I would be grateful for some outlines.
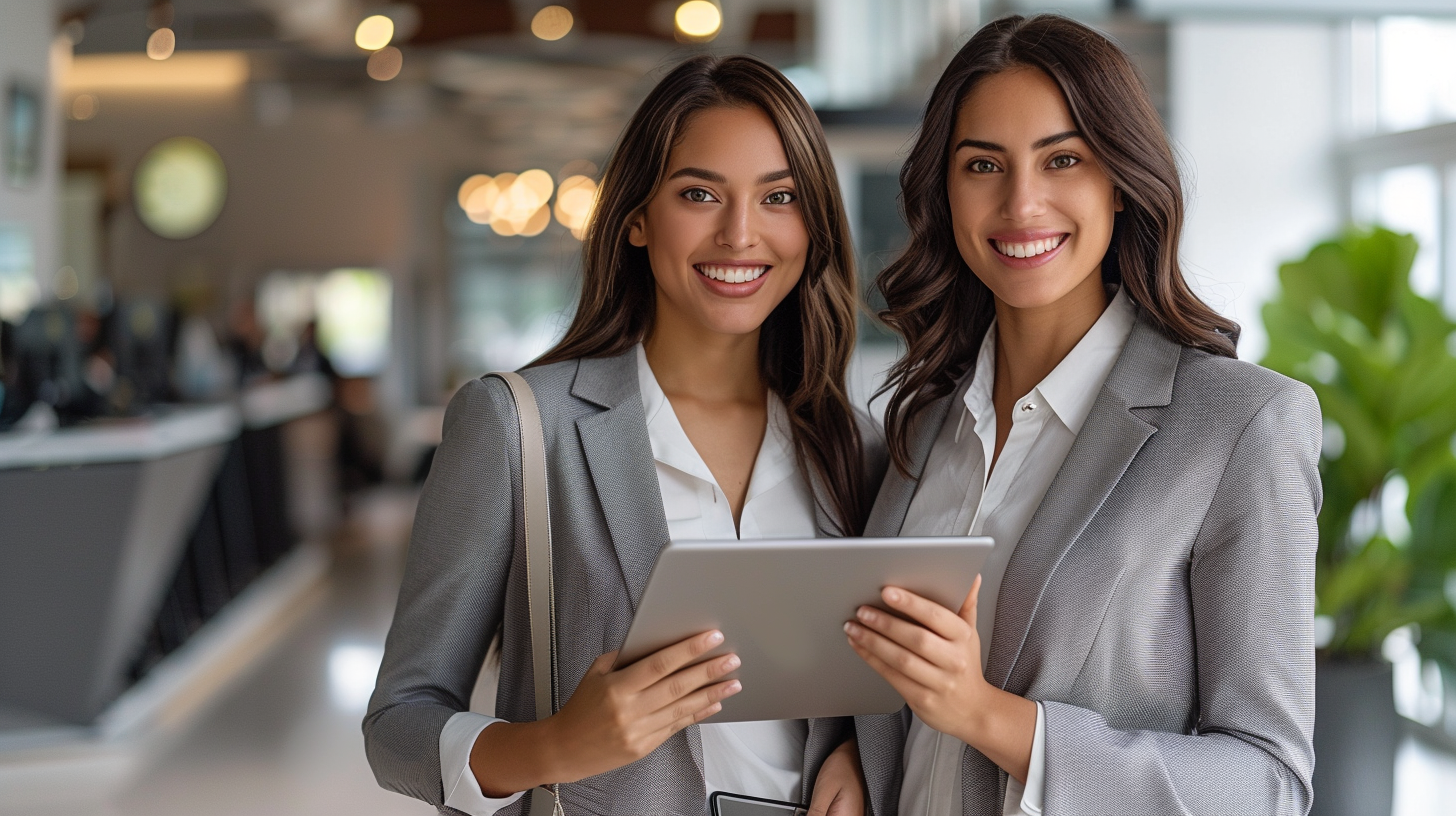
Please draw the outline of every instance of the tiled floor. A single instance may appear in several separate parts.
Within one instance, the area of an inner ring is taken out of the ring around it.
[[[394,602],[413,503],[412,494],[383,491],[356,505],[349,534],[341,537],[326,596],[297,625],[207,710],[114,801],[99,805],[27,812],[26,816],[429,816],[435,811],[427,805],[377,788],[364,758],[360,722],[374,680]],[[1456,810],[1456,759],[1412,740],[1404,745],[1397,763],[1396,816],[1452,816]]]

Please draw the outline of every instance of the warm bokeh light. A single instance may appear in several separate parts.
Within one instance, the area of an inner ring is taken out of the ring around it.
[[[389,45],[394,36],[395,27],[392,19],[383,15],[373,15],[362,20],[356,29],[355,42],[362,49],[369,51],[376,51]]]
[[[557,5],[550,5],[541,9],[536,13],[531,22],[531,30],[534,35],[542,40],[551,41],[559,40],[567,35],[573,27],[574,20],[570,11],[564,7]]]
[[[402,69],[403,61],[402,51],[392,46],[387,46],[370,55],[367,65],[367,73],[373,79],[380,81],[386,81],[396,78]]]
[[[86,121],[95,117],[99,111],[100,104],[98,97],[92,94],[79,94],[72,101],[70,109],[70,117],[77,121]]]
[[[722,24],[722,14],[717,5],[707,0],[689,0],[678,7],[674,16],[674,22],[679,32],[686,36],[697,39],[710,39],[719,32]]]
[[[555,185],[549,173],[540,169],[531,169],[520,174],[502,173],[494,177],[480,173],[465,180],[457,192],[457,199],[471,221],[489,225],[497,234],[534,236],[540,234],[550,222],[551,210],[549,203]]]
[[[468,204],[472,194],[482,187],[492,182],[493,178],[486,174],[475,174],[466,179],[461,185],[457,193],[457,200],[461,208],[467,212],[471,209]]]
[[[517,179],[516,184],[524,188],[532,195],[528,198],[523,198],[522,201],[529,201],[532,210],[547,202],[550,198],[555,185],[549,173],[540,169],[532,169],[524,172]]]
[[[249,58],[241,52],[216,51],[202,52],[188,50],[161,63],[141,54],[102,54],[76,56],[64,77],[65,88],[68,93],[104,91],[149,92],[211,92],[235,90],[246,84],[249,77]]]
[[[551,221],[551,211],[548,205],[543,204],[525,223],[520,230],[520,234],[527,237],[533,237],[544,231]]]
[[[558,189],[555,211],[557,221],[571,230],[572,234],[579,239],[583,236],[595,205],[597,189],[596,183],[589,177],[582,175],[574,175],[563,180]]]
[[[153,60],[165,60],[171,57],[175,51],[176,43],[175,33],[169,28],[160,28],[153,32],[148,39],[146,47],[146,54]]]

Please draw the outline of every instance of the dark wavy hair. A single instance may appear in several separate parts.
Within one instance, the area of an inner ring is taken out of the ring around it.
[[[796,458],[802,472],[817,474],[824,496],[815,498],[844,534],[858,534],[868,512],[863,470],[863,445],[844,379],[854,347],[858,307],[854,256],[834,166],[817,116],[790,82],[778,70],[752,57],[701,55],[679,64],[650,92],[628,124],[604,169],[595,212],[584,237],[582,290],[575,316],[563,339],[532,365],[624,353],[651,331],[655,305],[655,286],[646,250],[628,243],[629,227],[663,183],[672,150],[694,114],[710,108],[751,106],[762,110],[774,124],[784,148],[810,242],[803,274],[797,286],[764,322],[759,339],[759,368],[766,385],[782,399],[789,415]]]
[[[963,261],[954,240],[946,186],[955,117],[970,91],[982,79],[1016,67],[1041,70],[1059,85],[1078,130],[1121,194],[1125,209],[1116,213],[1110,247],[1101,267],[1104,281],[1122,284],[1129,296],[1164,334],[1179,344],[1234,358],[1239,327],[1204,304],[1186,283],[1177,258],[1185,203],[1176,162],[1161,122],[1131,61],[1117,45],[1091,28],[1060,15],[1006,16],[983,27],[956,54],[931,93],[914,146],[900,173],[902,206],[911,235],[905,252],[879,275],[876,284],[888,305],[878,316],[904,339],[907,353],[893,366],[881,393],[894,389],[885,413],[887,438],[894,465],[909,475],[909,431],[917,416],[933,401],[950,393],[971,364],[994,315],[994,297]]]

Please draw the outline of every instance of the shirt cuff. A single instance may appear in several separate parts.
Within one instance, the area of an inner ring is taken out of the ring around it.
[[[455,713],[446,723],[439,738],[442,783],[445,794],[444,805],[474,816],[491,816],[521,798],[525,792],[518,792],[503,798],[488,798],[482,792],[469,764],[470,755],[477,737],[486,727],[504,720],[467,711]]]
[[[1044,710],[1041,703],[1037,701],[1037,713],[1027,778],[1024,786],[1013,778],[1008,779],[1006,796],[1003,806],[1003,816],[1042,816],[1043,811],[1045,758],[1045,735]]]

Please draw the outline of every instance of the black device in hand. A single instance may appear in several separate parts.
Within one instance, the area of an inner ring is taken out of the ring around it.
[[[807,808],[800,804],[730,793],[719,790],[710,795],[711,816],[807,816]]]

